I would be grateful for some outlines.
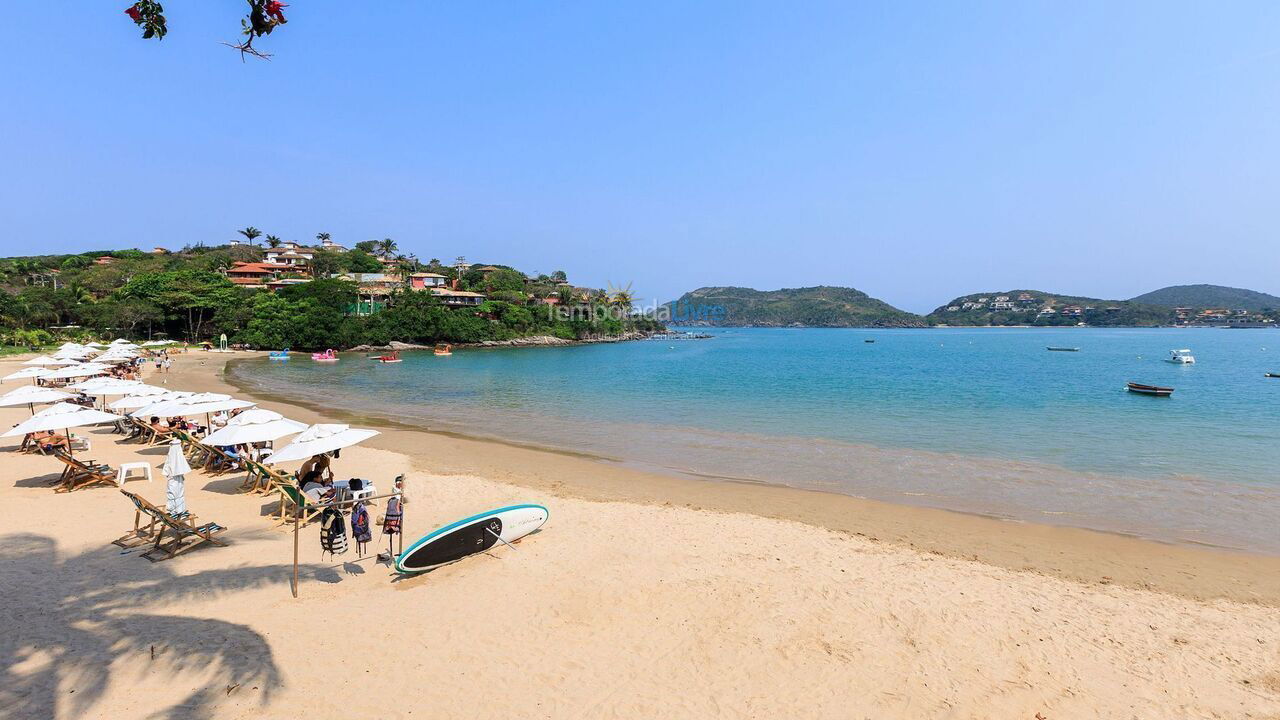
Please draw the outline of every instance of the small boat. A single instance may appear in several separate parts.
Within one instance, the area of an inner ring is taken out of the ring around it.
[[[339,359],[337,356],[335,351],[331,349],[327,349],[326,351],[318,353],[313,353],[312,356],[313,361],[320,362],[335,362]]]
[[[1189,349],[1181,349],[1179,350],[1171,350],[1169,356],[1164,361],[1175,364],[1194,364],[1196,360]]]
[[[382,355],[375,358],[378,362],[386,364],[403,362],[398,355],[398,351],[393,351],[388,355]]]
[[[873,339],[867,339],[863,341],[865,342],[863,343],[874,343],[877,341]]]
[[[1068,347],[1048,346],[1045,348],[1049,351],[1062,352],[1078,352],[1080,348],[1076,347]]]
[[[439,356],[450,356],[452,353],[452,346],[448,344],[438,344],[433,351],[434,355]]]
[[[1168,397],[1174,392],[1174,388],[1149,385],[1129,382],[1126,387],[1128,391],[1140,394],[1163,397]]]
[[[270,352],[268,357],[272,360],[288,361],[289,357],[289,352],[288,348],[282,349],[284,350]]]
[[[1280,373],[1275,373],[1267,372],[1266,374],[1265,372],[1265,377],[1272,378],[1280,378]]]

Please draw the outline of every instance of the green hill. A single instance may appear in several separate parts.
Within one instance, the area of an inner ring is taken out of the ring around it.
[[[936,309],[925,318],[929,323],[966,326],[1011,325],[1062,326],[1083,323],[1094,326],[1155,326],[1173,323],[1173,315],[1168,308],[1131,301],[1121,301],[1055,294],[1034,290],[1009,290],[996,292],[976,293],[959,297]]]
[[[921,327],[925,325],[919,316],[896,308],[855,289],[829,286],[764,291],[740,287],[703,287],[685,294],[675,301],[662,306],[670,315],[669,323],[678,324],[694,324],[724,326],[774,326],[835,327]]]
[[[1240,309],[1255,311],[1280,310],[1280,297],[1252,290],[1207,284],[1197,284],[1166,287],[1132,298],[1133,302],[1155,305],[1171,308],[1177,307]]]

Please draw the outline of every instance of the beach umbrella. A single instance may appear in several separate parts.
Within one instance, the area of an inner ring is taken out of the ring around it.
[[[15,406],[53,403],[73,398],[71,394],[55,389],[36,386],[25,386],[0,397],[0,407],[8,407]]]
[[[294,441],[271,456],[270,460],[272,464],[297,460],[302,460],[313,456],[354,445],[379,434],[376,430],[352,428],[344,424],[318,424],[312,426],[299,435]]]
[[[40,367],[29,367],[10,374],[3,378],[4,381],[15,379],[38,378],[53,371]]]
[[[83,347],[90,348],[104,348],[107,346],[102,344],[95,341],[91,341],[91,342],[83,344]]]
[[[141,344],[141,347],[147,348],[148,347],[158,347],[172,344],[176,341],[168,340],[155,340],[151,341],[148,341]]]
[[[21,364],[32,366],[54,366],[66,364],[65,361],[55,358],[47,356],[38,356],[25,361]]]
[[[167,391],[161,394],[142,394],[134,393],[109,403],[109,407],[116,410],[134,410],[147,408],[152,405],[193,395],[191,392],[171,392]],[[149,390],[153,386],[146,386]]]
[[[44,379],[66,379],[105,374],[109,368],[105,365],[93,363],[85,363],[56,370],[45,376]]]
[[[204,414],[208,415],[213,413],[253,407],[256,403],[252,401],[233,399],[221,400],[199,403],[193,403],[189,397],[178,401],[178,406],[171,411],[172,415],[185,416]]]
[[[283,418],[279,418],[262,422],[233,425],[229,424],[202,439],[205,444],[217,446],[230,446],[251,443],[273,441],[285,436],[299,433],[307,429],[307,424]]]
[[[284,418],[280,413],[256,407],[252,409],[248,409],[229,419],[227,425],[238,425],[263,423]]]
[[[118,338],[113,340],[111,344],[112,346],[123,345],[127,345],[132,343],[124,338]]]
[[[196,393],[177,398],[162,400],[152,405],[143,407],[130,414],[136,416],[152,415],[163,416],[174,416],[180,414],[172,411],[184,405],[188,405],[228,400],[232,399],[229,395],[214,393]]]
[[[29,433],[56,430],[63,430],[69,438],[71,428],[117,422],[120,416],[67,403],[60,404],[15,426],[0,436],[5,437],[23,436]],[[60,412],[49,412],[57,408]],[[68,444],[68,453],[72,452]]]
[[[174,438],[170,443],[168,453],[161,469],[164,474],[168,479],[166,491],[166,510],[171,515],[178,515],[186,512],[185,495],[185,474],[191,472],[191,468],[183,453],[181,442]]]

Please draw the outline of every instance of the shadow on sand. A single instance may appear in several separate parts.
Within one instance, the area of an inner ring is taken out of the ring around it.
[[[5,618],[5,630],[0,633],[0,718],[107,717],[92,710],[112,682],[112,666],[116,661],[136,659],[167,675],[172,684],[189,683],[194,690],[174,706],[154,709],[153,718],[210,718],[234,688],[255,689],[256,700],[265,706],[283,682],[268,640],[248,626],[216,619],[167,615],[154,609],[276,584],[287,592],[292,565],[241,567],[177,576],[169,563],[142,563],[133,558],[121,558],[114,547],[91,550],[77,555],[60,555],[53,537],[26,533],[6,536],[0,547],[0,602]],[[342,576],[332,568],[304,566],[305,574],[329,582],[339,582]]]

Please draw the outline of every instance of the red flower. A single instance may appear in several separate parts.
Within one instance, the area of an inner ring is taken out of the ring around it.
[[[142,21],[139,9],[135,6],[131,6],[124,11],[135,23],[141,23]]]
[[[277,22],[282,23],[287,22],[283,14],[282,9],[289,6],[287,3],[280,2],[277,0],[269,0],[265,6],[265,12],[275,18]]]

